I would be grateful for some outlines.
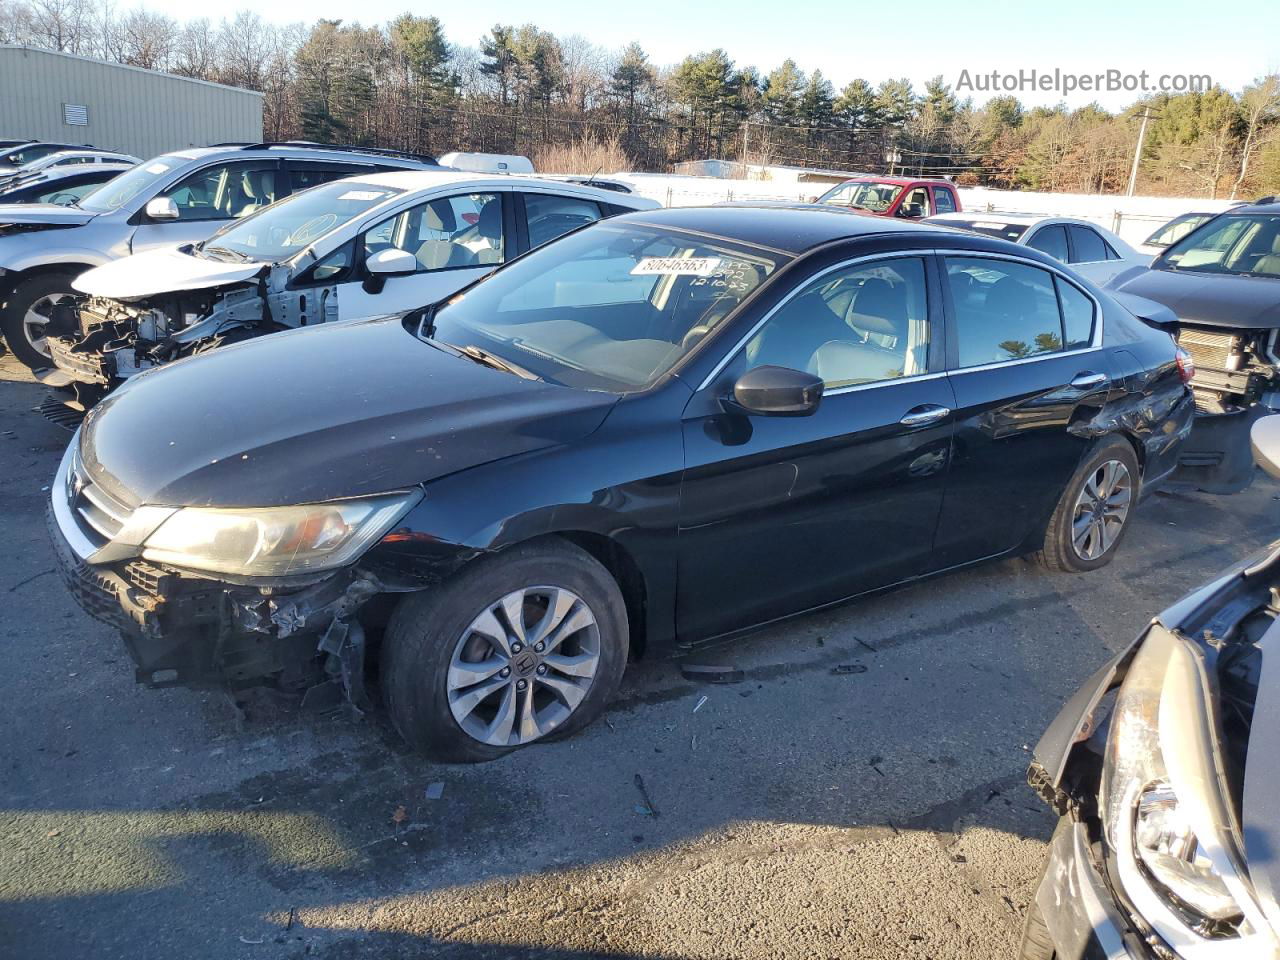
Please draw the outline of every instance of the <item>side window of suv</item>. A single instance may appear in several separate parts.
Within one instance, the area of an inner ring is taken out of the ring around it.
[[[530,247],[536,247],[555,239],[573,229],[601,218],[600,206],[595,202],[579,197],[532,193],[525,193],[524,197]]]
[[[374,173],[378,168],[372,165],[315,161],[292,160],[287,163],[289,172],[292,192],[297,192],[318,185],[347,177]]]
[[[1053,276],[1050,272],[1030,265],[996,259],[947,257],[947,278],[953,299],[959,366],[963,368],[1030,357],[1064,350],[1063,320]],[[1076,322],[1071,336],[1078,338],[1080,323]]]
[[[238,161],[206,167],[184,178],[161,195],[172,199],[177,207],[180,221],[239,219],[271,203],[284,194],[278,189],[279,175],[275,162]]]
[[[928,359],[929,331],[924,262],[918,258],[907,257],[853,266],[825,275],[806,286],[777,310],[745,347],[749,367],[773,365],[808,371],[822,378],[829,389],[926,373]]]
[[[395,215],[368,230],[364,238],[364,253],[366,257],[383,249],[394,247],[412,253],[418,260],[418,272],[499,264],[505,260],[505,243],[501,196],[497,194],[465,194],[430,200]]]

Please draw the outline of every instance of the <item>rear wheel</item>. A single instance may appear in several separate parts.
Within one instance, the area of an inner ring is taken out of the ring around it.
[[[1062,571],[1081,572],[1096,569],[1109,563],[1128,528],[1140,487],[1140,469],[1132,446],[1122,438],[1111,438],[1102,442],[1079,468],[1067,486],[1049,521],[1040,557],[1049,568]]]
[[[23,279],[17,283],[0,313],[0,328],[10,349],[19,360],[32,369],[47,367],[51,362],[45,339],[45,329],[51,317],[52,309],[62,297],[75,295],[71,285],[75,274],[60,272],[45,272]]]
[[[617,688],[626,664],[628,644],[625,604],[617,584],[602,564],[572,545],[552,541],[516,547],[479,562],[440,587],[409,596],[398,606],[387,628],[382,651],[383,688],[392,722],[411,745],[435,759],[454,762],[477,762],[493,759],[522,746],[575,732],[600,714]]]

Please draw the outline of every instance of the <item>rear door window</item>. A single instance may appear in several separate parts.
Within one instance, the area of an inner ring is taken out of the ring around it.
[[[1053,276],[1049,271],[1026,264],[998,259],[947,257],[947,279],[952,296],[958,353],[958,366],[962,368],[1020,359],[1061,351],[1063,347],[1063,323]]]
[[[580,197],[535,193],[525,193],[524,200],[530,247],[537,247],[585,224],[593,222],[601,218],[600,204]]]
[[[314,161],[291,160],[287,162],[293,193],[334,180],[375,172],[376,168],[371,165]]]
[[[941,187],[934,187],[935,214],[939,214],[955,212],[957,208],[953,194],[949,188]]]
[[[1066,231],[1062,225],[1050,225],[1039,229],[1028,239],[1026,245],[1047,254],[1064,263],[1069,259]]]
[[[1073,250],[1072,263],[1090,263],[1103,261],[1107,260],[1106,246],[1100,235],[1092,229],[1084,226],[1076,225],[1069,225],[1068,229]]]

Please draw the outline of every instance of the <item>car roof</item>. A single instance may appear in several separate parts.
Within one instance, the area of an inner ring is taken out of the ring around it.
[[[248,159],[265,156],[300,159],[359,161],[403,167],[407,169],[438,169],[430,166],[426,160],[392,152],[384,153],[375,148],[369,148],[280,143],[276,144],[223,144],[204,147],[191,147],[170,151],[163,155],[193,161],[214,158],[228,158],[241,157]]]
[[[633,194],[628,194],[560,179],[544,178],[532,175],[489,174],[439,169],[382,172],[348,177],[346,182],[398,188],[403,191],[414,192],[444,186],[464,187],[471,184],[480,189],[494,185],[525,188],[543,188],[563,194],[572,194],[624,206],[634,203],[646,204],[655,201]]]
[[[1051,223],[1072,224],[1092,227],[1098,229],[1106,229],[1085,219],[1062,216],[1008,212],[1000,212],[962,211],[937,214],[926,219],[931,223],[947,221],[962,222],[983,222],[1025,225],[1029,226],[1048,222]]]
[[[1280,214],[1280,199],[1274,199],[1269,202],[1255,202],[1229,208],[1218,212],[1224,214],[1266,214],[1275,215]]]
[[[796,255],[833,241],[867,236],[926,232],[951,236],[952,232],[943,228],[859,214],[818,204],[774,205],[744,203],[740,204],[700,207],[677,207],[624,214],[609,222],[622,220],[711,235]]]

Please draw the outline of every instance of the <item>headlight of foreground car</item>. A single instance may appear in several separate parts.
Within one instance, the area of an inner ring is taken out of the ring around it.
[[[420,490],[374,497],[272,508],[181,508],[144,541],[142,555],[145,559],[178,567],[245,576],[275,577],[331,570],[352,563],[380,538],[422,497]]]
[[[1206,682],[1201,662],[1187,642],[1158,625],[1151,627],[1118,693],[1108,742],[1102,782],[1103,821],[1107,840],[1114,853],[1119,880],[1138,912],[1180,956],[1196,956],[1211,941],[1235,940],[1243,957],[1272,955],[1261,944],[1271,942],[1263,916],[1246,881],[1234,817],[1223,794]]]

